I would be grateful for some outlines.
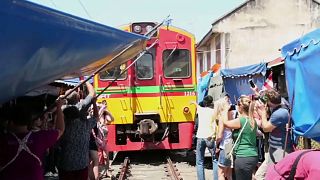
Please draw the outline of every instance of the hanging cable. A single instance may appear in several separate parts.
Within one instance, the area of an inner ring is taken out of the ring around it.
[[[53,0],[50,0],[50,1],[57,10],[58,8],[56,4],[55,4]]]
[[[83,4],[81,0],[78,0],[78,1],[85,12],[90,19],[94,19],[92,17],[87,10]]]

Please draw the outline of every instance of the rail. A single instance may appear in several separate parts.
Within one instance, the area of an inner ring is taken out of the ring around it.
[[[169,173],[169,177],[170,176],[172,180],[182,180],[184,179],[180,177],[179,178],[180,174],[178,170],[169,157],[167,157],[167,168]]]
[[[120,174],[119,175],[118,180],[124,180],[126,179],[129,168],[129,166],[130,160],[127,156],[124,161],[120,170]]]

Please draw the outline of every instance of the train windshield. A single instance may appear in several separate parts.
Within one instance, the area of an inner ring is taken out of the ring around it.
[[[154,75],[154,61],[155,49],[153,48],[151,49],[150,49],[148,53],[144,54],[136,63],[136,74],[138,79],[152,79]]]
[[[191,68],[190,56],[190,52],[189,50],[181,49],[168,49],[163,52],[163,66],[164,76],[167,78],[183,78],[190,77],[191,73],[190,68]]]
[[[127,72],[121,73],[126,69],[126,65],[125,63],[123,64],[110,69],[101,71],[99,74],[101,80],[111,80],[117,78],[119,76],[121,76],[117,79],[122,80],[120,79],[125,79],[127,76]]]

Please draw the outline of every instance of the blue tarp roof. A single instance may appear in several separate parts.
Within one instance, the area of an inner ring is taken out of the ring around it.
[[[225,92],[229,94],[232,103],[236,103],[236,99],[240,97],[242,95],[248,95],[253,93],[250,87],[249,81],[247,80],[252,79],[253,81],[260,90],[265,80],[265,76],[267,68],[266,67],[266,63],[262,63],[260,64],[256,64],[237,68],[229,69],[222,69],[221,71],[221,75],[223,78]]]
[[[42,85],[47,84],[63,76],[70,78],[82,75],[88,75],[130,44],[134,44],[132,48],[114,62],[110,66],[121,64],[134,56],[145,48],[145,37],[120,30],[93,22],[39,5],[27,1],[5,0],[0,1],[0,22],[1,26],[0,31],[0,63],[1,71],[0,76],[1,80],[0,91],[0,103],[22,95],[31,90]]]
[[[320,31],[319,29],[305,35],[282,47],[282,54],[285,59],[286,80],[287,80],[289,100],[292,107],[292,116],[294,127],[294,132],[295,134],[320,141],[320,111],[319,107],[320,103],[320,84],[318,83],[320,79],[320,70],[319,72],[320,64]]]
[[[247,66],[239,67],[240,68],[226,69],[222,69],[221,72],[221,76],[224,77],[236,77],[245,76],[249,76],[257,74],[261,74],[265,75],[267,67],[266,68],[266,63],[259,63],[261,64],[256,64]]]

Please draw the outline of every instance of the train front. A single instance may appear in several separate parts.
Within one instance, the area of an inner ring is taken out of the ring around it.
[[[141,57],[135,64],[128,68],[134,59],[114,68],[102,71],[100,74],[95,76],[94,86],[97,92],[101,92],[105,87],[110,86],[102,95],[98,102],[106,101],[109,111],[114,115],[115,121],[108,125],[108,141],[107,143],[109,151],[123,151],[157,149],[187,149],[191,148],[192,142],[192,136],[194,129],[195,105],[190,105],[190,101],[196,101],[196,83],[195,40],[193,35],[179,28],[168,26],[162,26],[158,30],[147,43],[148,52]],[[144,34],[156,26],[156,23],[148,22],[133,23],[125,27],[124,30],[140,34]]]

